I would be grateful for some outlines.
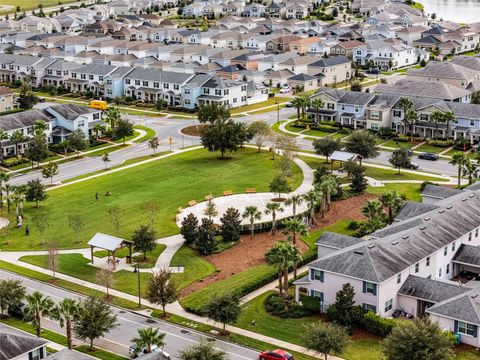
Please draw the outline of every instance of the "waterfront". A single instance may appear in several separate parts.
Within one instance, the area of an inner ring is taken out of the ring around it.
[[[480,0],[419,0],[424,5],[426,14],[436,13],[438,19],[442,18],[445,20],[449,20],[461,23],[465,23],[480,22]]]

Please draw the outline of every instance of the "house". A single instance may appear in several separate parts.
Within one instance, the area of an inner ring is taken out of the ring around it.
[[[300,92],[306,91],[316,90],[319,86],[319,80],[317,77],[308,75],[306,74],[297,74],[287,79],[287,83],[290,88],[300,90]]]
[[[343,56],[330,56],[330,57],[322,59],[308,65],[308,70],[307,74],[313,76],[317,76],[321,77],[321,85],[324,86],[328,84],[334,84],[343,82],[350,79],[352,74],[351,61],[347,57]]]
[[[14,95],[10,89],[8,87],[4,86],[0,86],[0,113],[8,112],[14,110],[15,106],[14,101]]]
[[[267,51],[272,52],[282,52],[291,51],[291,43],[299,40],[303,38],[297,35],[285,35],[287,36],[282,36],[275,38],[270,39],[272,40],[267,41],[266,45]]]
[[[331,233],[324,234],[317,240],[318,252],[318,259],[309,264],[309,274],[294,282],[297,301],[301,301],[301,294],[307,294],[318,299],[320,309],[324,309],[335,302],[335,295],[347,282],[355,289],[355,303],[384,317],[390,317],[396,309],[402,309],[415,317],[427,314],[440,324],[441,328],[461,334],[461,342],[477,347],[480,345],[478,334],[479,318],[478,296],[479,290],[468,282],[463,286],[455,282],[467,272],[480,273],[480,234],[480,191],[472,188],[438,201],[435,208],[425,207],[424,211],[375,232],[368,241]]]
[[[364,43],[361,42],[357,40],[352,40],[350,41],[340,42],[331,47],[329,53],[332,55],[341,55],[345,56],[349,59],[352,60],[353,57],[352,52],[353,54],[353,49],[363,45]]]
[[[34,336],[5,325],[0,325],[0,359],[10,360],[11,359],[20,360],[41,359],[45,359],[47,356],[47,347],[48,341]]]
[[[189,4],[184,7],[183,6],[182,16],[185,18],[192,18],[201,17],[203,13],[203,8],[206,6],[204,5],[196,2],[192,2],[194,3]]]
[[[295,52],[302,55],[307,53],[310,52],[311,46],[316,44],[318,45],[322,40],[322,39],[316,36],[312,36],[312,37],[301,38],[296,40],[290,41],[290,51]]]
[[[216,76],[213,76],[201,86],[201,94],[197,100],[198,105],[217,103],[218,104],[230,108],[246,105],[248,96],[248,83],[246,82],[235,80],[226,80]]]
[[[246,17],[251,18],[249,17],[258,18],[263,17],[265,12],[265,5],[254,3],[250,3],[252,4],[247,5],[244,10],[243,12],[243,16]]]

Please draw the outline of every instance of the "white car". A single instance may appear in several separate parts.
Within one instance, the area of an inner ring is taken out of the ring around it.
[[[285,87],[281,89],[280,92],[281,94],[285,94],[291,92],[291,88],[289,87]]]
[[[145,348],[141,349],[141,351],[136,351],[136,348],[133,344],[129,349],[129,355],[133,358],[141,357],[146,355],[148,354]],[[155,345],[152,345],[152,353],[154,353],[162,355],[161,359],[166,360],[170,360],[171,358],[169,354],[162,349]]]

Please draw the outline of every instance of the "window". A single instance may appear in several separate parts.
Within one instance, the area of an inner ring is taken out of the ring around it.
[[[379,127],[379,125],[377,124],[371,124],[371,130],[378,131]]]
[[[85,125],[84,120],[79,120],[77,124],[79,127],[83,127]]]
[[[130,84],[130,79],[125,79],[125,83],[127,84]]]
[[[311,290],[310,296],[314,297],[319,299],[320,302],[323,302],[324,300],[324,296],[323,292],[318,291],[314,290]]]
[[[215,95],[220,96],[222,95],[222,91],[217,89],[215,91]]]
[[[477,338],[478,326],[464,322],[459,321],[455,321],[455,331],[464,334],[469,335]]]
[[[393,307],[393,299],[391,299],[385,302],[385,312],[386,312],[392,309]]]
[[[135,85],[140,86],[140,80],[135,80]]]
[[[479,228],[475,229],[475,237],[477,238],[479,234],[479,229],[477,229]]]
[[[142,83],[144,87],[148,87],[148,81],[143,81]]]
[[[376,284],[364,281],[363,284],[363,292],[365,293],[369,293],[373,295],[376,295],[377,293],[377,286]]]
[[[179,90],[179,85],[175,84],[174,85],[174,90]]]
[[[185,99],[184,101],[185,105],[190,105],[191,103],[192,102],[188,99]]]
[[[400,272],[397,276],[397,284],[400,284],[401,282],[401,274]]]
[[[103,76],[99,76],[99,81],[103,81]]]
[[[468,236],[468,241],[471,241],[472,239],[472,233],[470,232]]]
[[[455,251],[455,242],[453,242],[451,248],[452,248],[452,252]]]
[[[314,269],[310,269],[310,279],[313,280],[317,280],[323,282],[324,280],[324,272],[320,270]]]
[[[163,86],[164,89],[169,89],[169,84],[168,83],[164,83]]]
[[[38,348],[40,349],[33,350],[33,351],[29,353],[29,359],[34,360],[38,360],[43,359],[44,356],[43,352],[43,348]]]
[[[379,111],[373,110],[371,110],[370,113],[370,118],[373,119],[379,119],[380,113],[379,115]]]
[[[160,86],[159,82],[154,82],[153,85],[154,88],[159,88]]]
[[[448,247],[445,247],[444,250],[444,256],[446,256],[448,252]]]
[[[335,105],[332,103],[327,103],[327,109],[332,110],[334,109]]]
[[[419,263],[416,263],[415,266],[415,273],[418,273],[419,271]]]
[[[438,275],[438,277],[442,277],[442,268],[439,268]]]
[[[400,118],[401,116],[401,111],[399,110],[394,110],[393,112],[393,116],[396,117]]]
[[[89,75],[89,80],[94,80],[94,76],[93,75]]]
[[[365,303],[362,304],[363,309],[365,309],[367,311],[371,311],[375,313],[376,313],[376,306],[374,305],[369,304]]]
[[[446,267],[446,274],[449,274],[450,268],[450,264],[447,264]]]
[[[430,257],[427,257],[426,260],[426,265],[427,267],[430,266]]]

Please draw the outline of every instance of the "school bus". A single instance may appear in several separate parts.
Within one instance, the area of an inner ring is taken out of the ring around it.
[[[98,100],[91,100],[89,103],[89,107],[102,110],[106,110],[108,107],[108,105],[106,101]]]

